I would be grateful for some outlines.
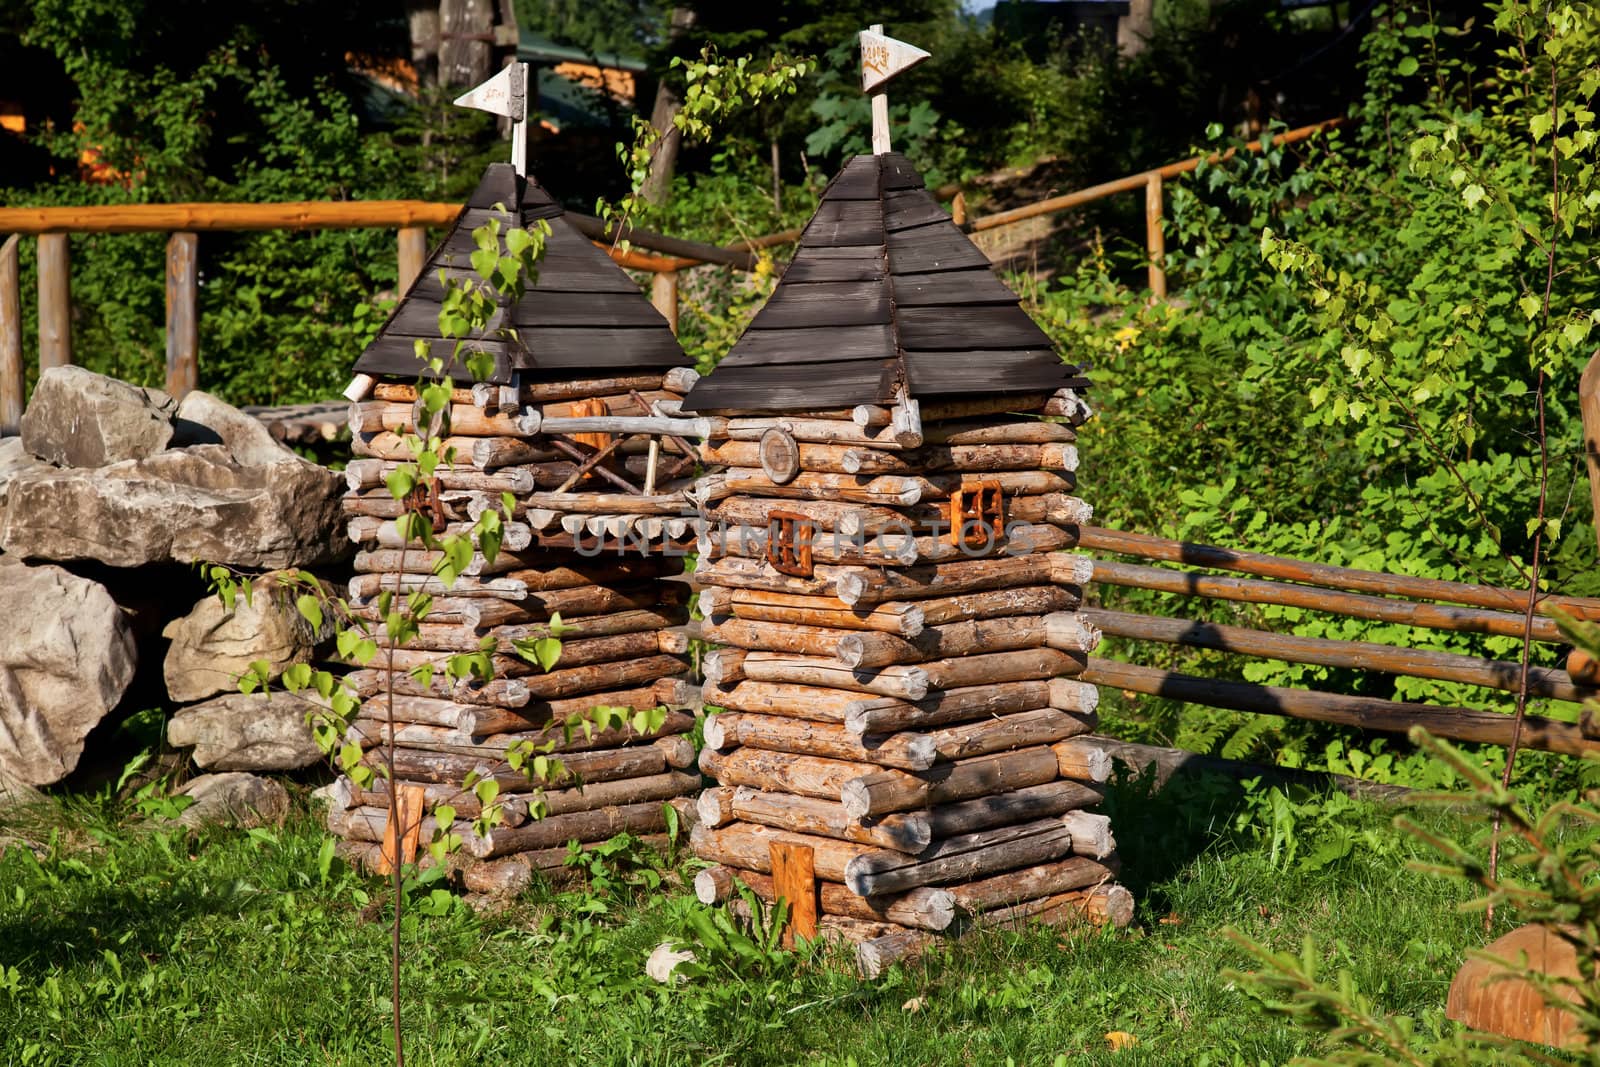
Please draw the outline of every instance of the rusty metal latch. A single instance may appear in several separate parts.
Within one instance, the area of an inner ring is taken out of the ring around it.
[[[1005,502],[1001,484],[997,479],[963,484],[952,492],[950,499],[950,531],[947,538],[951,545],[981,546],[998,544],[1003,538],[1005,526]]]
[[[768,539],[766,548],[768,561],[775,570],[786,575],[808,578],[813,576],[812,544],[816,529],[814,521],[799,512],[773,511],[769,513]]]

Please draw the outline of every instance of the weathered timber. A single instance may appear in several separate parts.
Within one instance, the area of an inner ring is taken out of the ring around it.
[[[1136,903],[1131,892],[1121,885],[1107,884],[1056,894],[1020,905],[994,909],[978,917],[980,925],[991,926],[1013,924],[1020,920],[1057,928],[1068,928],[1085,923],[1116,928],[1126,927],[1132,920]]]
[[[732,615],[742,620],[886,632],[904,637],[915,637],[923,628],[924,608],[908,603],[886,603],[864,610],[852,608],[836,598],[773,593],[759,590],[730,591],[708,586],[700,592],[699,608],[707,617]]]
[[[857,942],[855,959],[858,972],[865,978],[872,979],[880,977],[895,964],[914,961],[933,944],[933,935],[922,930],[912,929],[899,929]]]
[[[1100,583],[1232,601],[1279,605],[1438,630],[1484,633],[1521,638],[1524,631],[1524,616],[1518,613],[1407,601],[1280,582],[1203,574],[1108,561],[1096,561],[1094,581]],[[1565,641],[1553,619],[1538,617],[1532,620],[1531,636],[1536,640],[1560,643]]]
[[[837,598],[854,607],[886,601],[915,600],[987,591],[1006,586],[1036,585],[1047,583],[1080,587],[1092,578],[1093,564],[1087,557],[1066,553],[1037,554],[975,559],[868,574],[837,568],[819,570],[819,577],[832,580]]]
[[[1112,881],[1113,872],[1103,864],[1081,856],[1074,856],[950,887],[949,891],[958,906],[969,913],[978,914],[998,908]]]
[[[927,734],[890,734],[895,738],[908,736],[921,737],[931,743],[939,761],[951,761],[966,759],[976,756],[1047,744],[1089,732],[1094,724],[1069,713],[1046,707],[947,728]]]
[[[852,474],[904,474],[930,471],[987,472],[1031,471],[1076,471],[1080,459],[1074,445],[1063,443],[1043,444],[982,444],[926,447],[896,454],[860,447],[846,448],[836,460],[828,456],[827,463],[837,462],[842,472]],[[807,470],[828,470],[833,468],[806,465]]]
[[[617,661],[643,659],[659,652],[660,639],[656,632],[646,630],[598,637],[563,639],[556,669],[542,673],[530,687],[531,693],[536,683],[556,674],[600,664],[611,664]],[[371,665],[380,670],[392,668],[400,672],[427,665],[443,670],[446,662],[440,654],[424,649],[398,648],[391,651],[381,647]],[[538,665],[518,656],[491,654],[489,658],[494,678],[513,678],[534,675],[540,671]],[[634,681],[654,681],[650,678]],[[679,671],[686,666],[680,662]]]
[[[840,782],[836,794],[853,818],[864,819],[1036,785],[1054,780],[1059,772],[1059,760],[1049,747],[1042,746],[969,758],[937,765],[928,771],[913,773],[890,769],[870,769]]]
[[[461,608],[454,623],[428,622],[419,625],[417,634],[410,643],[410,648],[439,652],[477,652],[484,636],[496,637],[496,653],[514,654],[516,642],[552,636],[549,615],[563,614],[563,634],[578,638],[650,631],[677,624],[686,616],[683,610],[670,607],[664,610],[631,609],[631,605],[652,599],[643,593],[637,596],[622,594],[599,596],[600,590],[584,590],[586,596],[569,598],[558,594],[538,594],[514,605],[541,604],[538,610],[512,613],[495,610],[475,614],[469,606]],[[562,602],[569,600],[602,613],[590,615],[580,611],[570,616]],[[506,601],[482,600],[476,602],[489,607]],[[363,618],[370,604],[357,611]]]
[[[774,570],[765,560],[725,557],[714,561],[702,561],[693,576],[696,584],[721,586],[726,588],[753,589],[801,595],[831,596],[834,592],[833,576],[805,578],[790,576]]]
[[[1018,868],[1038,866],[1061,858],[1071,850],[1071,835],[1058,818],[1049,818],[1026,823],[1005,826],[937,841],[916,857],[883,850],[872,850],[847,861],[844,882],[853,891],[864,896],[898,892],[929,884],[966,882]],[[951,893],[961,902],[960,886],[952,886]],[[1063,888],[1078,888],[1087,883]]]
[[[1364,642],[1299,637],[1245,628],[1096,610],[1084,613],[1107,634],[1118,637],[1214,649],[1298,663],[1368,670],[1413,677],[1463,683],[1502,690],[1516,690],[1519,685],[1519,664],[1455,654]],[[1579,703],[1599,695],[1600,691],[1575,685],[1559,670],[1533,667],[1528,670],[1529,695]]]
[[[641,685],[684,672],[687,666],[683,660],[671,655],[642,656],[624,663],[611,663],[557,670],[523,679],[531,699],[551,699],[575,696],[588,692],[599,691],[620,686],[625,687]]]
[[[1094,659],[1081,677],[1087,682],[1207,706],[1254,713],[1284,715],[1316,721],[1331,722],[1376,731],[1406,734],[1412,726],[1422,726],[1437,736],[1457,741],[1509,745],[1515,721],[1505,714],[1482,710],[1401,702],[1382,699],[1203,678],[1155,668]],[[1585,736],[1581,725],[1528,715],[1522,722],[1519,745],[1576,756],[1595,750],[1600,743]]]
[[[1116,844],[1111,828],[1109,816],[1085,811],[1069,811],[1063,815],[1063,822],[1073,836],[1073,849],[1076,854],[1098,860],[1102,860],[1116,852]]]
[[[921,664],[931,689],[953,689],[976,685],[1053,678],[1081,673],[1087,658],[1083,654],[1067,652],[1052,648],[1039,648],[931,661]]]
[[[1103,783],[1109,779],[1112,771],[1112,757],[1107,750],[1091,740],[1078,738],[1064,740],[1049,747],[1056,757],[1059,774],[1064,778],[1089,783]]]
[[[437,671],[426,686],[410,674],[393,674],[373,669],[363,669],[347,673],[345,680],[358,696],[364,699],[390,689],[398,695],[439,698],[465,704],[505,707],[520,707],[527,704],[530,695],[524,679],[492,679],[486,682],[454,681]]]
[[[817,935],[820,904],[813,849],[809,846],[788,841],[775,841],[770,845],[771,863],[771,890],[775,899],[787,904],[789,915],[782,933],[782,943],[785,948],[793,948],[798,937],[813,941]]]
[[[1090,652],[1098,645],[1099,633],[1082,615],[1059,611],[1047,616],[1015,616],[954,622],[926,627],[916,638],[906,639],[885,633],[859,633],[839,632],[831,653],[852,667],[871,667],[975,655],[981,652],[998,652],[1044,647],[1073,652]]]
[[[517,709],[460,706],[453,724],[458,731],[471,735],[484,735],[522,731],[549,722],[566,722],[574,716],[583,716],[597,706],[615,706],[643,709],[664,705],[669,707],[685,704],[691,687],[680,678],[662,678],[648,686],[598,692],[552,701],[532,701]]]
[[[566,730],[561,723],[550,724],[549,728],[487,735],[469,735],[451,728],[417,723],[396,723],[393,735],[398,745],[461,755],[480,755],[487,759],[502,759],[509,749],[529,741],[541,752],[545,745],[553,745],[550,751],[556,754],[612,748],[688,732],[694,724],[694,717],[682,712],[671,712],[658,729],[640,733],[626,725],[605,730]],[[364,717],[353,721],[345,738],[368,747],[385,743],[391,733],[384,721]]]
[[[914,815],[925,820],[932,839],[937,840],[960,836],[991,828],[1058,816],[1099,803],[1104,798],[1101,790],[1078,782],[1058,780],[933,807]],[[879,823],[902,817],[890,815],[882,818]]]
[[[836,799],[847,782],[877,770],[872,765],[817,756],[800,756],[751,748],[739,748],[725,754],[706,747],[699,755],[699,768],[707,775],[726,785],[747,786],[758,789],[774,790],[827,800]],[[878,772],[901,774],[905,772]]]
[[[893,666],[875,669],[855,669],[832,658],[798,656],[785,653],[749,652],[741,660],[740,669],[744,677],[752,680],[826,687],[918,700],[927,695],[929,684],[927,670],[918,666]],[[718,681],[724,683],[729,680],[724,677]]]
[[[519,496],[534,491],[538,484],[534,473],[526,468],[517,467],[501,469],[491,473],[470,468],[440,464],[434,475],[441,489],[459,492],[511,493]],[[388,476],[404,465],[398,461],[378,459],[357,459],[347,465],[345,473],[347,485],[351,491],[359,491],[385,485]]]
[[[347,531],[351,541],[360,544],[372,544],[383,549],[397,549],[415,545],[415,541],[402,536],[395,523],[385,519],[359,516],[348,519]],[[532,531],[524,522],[502,523],[502,550],[520,553],[533,543]],[[469,522],[448,523],[438,536],[472,536],[473,526]]]
[[[487,411],[472,404],[453,404],[446,410],[445,423],[451,433],[469,437],[530,436],[538,432],[540,427],[540,413],[535,409],[518,409],[510,411]],[[378,431],[417,432],[415,405],[378,400],[350,404],[347,423],[353,435]]]
[[[925,735],[910,733],[868,736],[852,734],[839,725],[814,722],[798,718],[741,713],[727,713],[708,717],[705,726],[706,745],[721,751],[740,746],[850,760],[909,770],[924,770],[932,767],[938,755],[935,740]]]
[[[705,790],[696,804],[701,823],[716,828],[739,820],[793,832],[809,834],[912,853],[921,852],[932,840],[929,819],[922,813],[895,814],[879,820],[857,820],[848,816],[837,801],[772,792],[748,786],[720,786]]]
[[[1081,534],[1083,548],[1222,570],[1240,571],[1262,577],[1295,581],[1310,585],[1379,595],[1442,601],[1504,611],[1522,612],[1526,605],[1527,591],[1345,568],[1095,527],[1082,527]],[[1548,616],[1555,608],[1583,618],[1600,620],[1600,598],[1581,598],[1550,595],[1538,599],[1535,613]]]
[[[696,857],[738,868],[770,873],[770,844],[774,841],[785,841],[808,845],[814,849],[816,876],[828,881],[844,882],[846,865],[854,858],[867,853],[902,854],[829,838],[774,829],[750,823],[738,822],[714,829],[698,823],[691,831],[691,845]]]
[[[858,477],[853,475],[803,472],[791,481],[781,485],[774,482],[758,467],[754,468],[728,468],[721,472],[719,493],[723,496],[741,494],[797,500],[840,501],[889,506],[904,506],[917,503],[932,486],[913,476]]]
[[[993,444],[1025,444],[1070,443],[1077,441],[1077,432],[1062,424],[1033,419],[1008,420],[976,419],[957,421],[928,422],[925,415],[924,436],[926,446],[947,446]]]
[[[845,723],[849,708],[859,699],[859,694],[826,687],[750,681],[724,683],[710,681],[709,676],[702,692],[704,703],[731,711],[771,715],[782,715],[825,723]],[[738,650],[721,650],[707,655],[708,662],[713,656]]]
[[[863,699],[852,695],[844,707],[844,722],[850,733],[877,734],[950,725],[1049,706],[1049,681],[1038,680],[969,687],[935,692],[914,703],[891,698]]]
[[[719,687],[735,685],[744,679],[743,666],[747,653],[740,649],[717,649],[705,654],[702,660],[702,672],[708,685]]]
[[[872,921],[887,922],[918,929],[937,931],[946,929],[955,918],[953,899],[946,890],[921,887],[902,893],[883,897],[865,898],[851,892],[842,884],[824,881],[819,884],[822,913]],[[706,904],[722,903],[735,895],[734,882],[742,883],[764,901],[772,904],[777,898],[772,879],[768,874],[718,865],[699,872],[694,882],[697,899]]]
[[[774,428],[780,429],[798,442],[828,444],[863,445],[876,448],[891,449],[916,448],[922,443],[920,428],[898,427],[891,425],[880,428],[863,427],[843,419],[799,418],[785,417],[752,417],[727,419],[720,434],[706,436],[723,437],[736,441],[759,441],[764,434]]]
[[[514,770],[503,762],[472,756],[431,752],[419,749],[399,748],[394,749],[396,779],[405,781],[459,785],[470,773],[493,779],[508,793],[531,793],[542,787],[554,788],[614,780],[639,778],[666,773],[669,769],[667,743],[658,742],[612,750],[576,753],[561,758],[562,772],[545,782],[533,782],[526,770]],[[375,769],[385,765],[386,752],[371,749],[364,756],[362,762]],[[663,740],[676,748],[688,743],[681,736]]]
[[[493,858],[513,852],[555,847],[570,841],[594,841],[607,839],[621,832],[648,833],[664,830],[665,819],[660,802],[650,801],[550,816],[518,827],[496,827],[481,836],[469,830],[462,836],[464,849],[475,858]]]

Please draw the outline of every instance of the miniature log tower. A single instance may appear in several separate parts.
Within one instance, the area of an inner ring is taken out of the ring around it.
[[[721,783],[700,795],[693,849],[715,866],[699,874],[696,893],[707,903],[727,898],[735,881],[791,905],[794,932],[855,940],[859,966],[870,975],[924,947],[937,933],[1008,920],[1128,922],[1133,900],[1114,880],[1114,845],[1107,817],[1090,813],[1110,768],[1104,751],[1077,738],[1095,726],[1096,687],[1072,680],[1100,635],[1076,610],[1092,564],[1068,552],[1091,509],[1075,495],[1075,429],[1089,414],[1078,369],[1065,364],[982,254],[942,210],[905,157],[889,151],[885,118],[877,118],[873,154],[853,158],[828,186],[780,285],[720,366],[691,389],[680,409],[710,417],[706,462],[726,469],[707,475],[696,494],[713,523],[702,532],[697,572],[705,638],[722,647],[706,656],[704,702],[723,710],[707,720],[700,768]],[[861,35],[867,89],[925,55],[872,32]]]
[[[680,399],[697,377],[668,326],[622,269],[565,221],[562,210],[539,185],[507,164],[494,164],[387,324],[357,362],[350,415],[355,458],[347,468],[349,535],[360,547],[349,592],[352,610],[376,623],[381,592],[423,590],[436,597],[416,640],[351,676],[364,700],[350,733],[374,768],[382,767],[391,695],[395,722],[394,781],[376,778],[367,790],[341,777],[329,823],[355,857],[381,867],[433,837],[435,805],[453,806],[464,847],[456,861],[468,888],[506,893],[526,884],[533,870],[559,871],[571,840],[590,844],[626,830],[648,837],[665,829],[665,802],[690,807],[700,784],[690,740],[692,688],[687,684],[686,587],[664,579],[682,571],[680,546],[694,537],[684,494],[698,461],[689,441],[704,426],[659,415],[656,405]],[[493,337],[472,347],[493,353],[494,373],[477,383],[453,360],[444,369],[457,382],[441,445],[454,456],[402,503],[391,498],[384,478],[411,455],[402,435],[417,429],[418,338],[448,358],[454,344],[440,340],[436,322],[447,278],[464,276],[476,229],[494,217],[504,230],[548,220],[551,228],[535,282],[514,305],[501,307]],[[491,563],[480,553],[449,588],[434,576],[438,555],[402,541],[393,520],[404,511],[420,511],[439,533],[465,533],[484,508],[500,508],[507,492],[516,502],[500,551]],[[561,726],[599,706],[668,710],[660,727],[639,735],[627,727],[569,735]],[[480,837],[470,831],[480,800],[461,784],[471,774],[498,782],[504,822]],[[564,770],[550,782],[538,783],[507,757],[515,747],[550,743]],[[449,654],[477,652],[491,636],[492,680],[452,682],[442,669]],[[516,654],[516,643],[547,637],[558,612],[564,625],[559,659],[547,670]],[[388,790],[404,800],[399,829],[388,827]],[[437,666],[426,681],[410,671],[425,663]]]

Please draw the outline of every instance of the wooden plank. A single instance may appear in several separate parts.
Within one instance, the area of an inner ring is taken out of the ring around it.
[[[640,297],[637,287],[627,293],[597,292],[563,292],[535,289],[527,291],[512,311],[511,324],[520,331],[535,328],[571,327],[666,327],[665,318]],[[439,304],[429,300],[413,298],[402,303],[386,326],[386,331],[407,335],[436,335]],[[503,311],[496,313],[485,327],[487,331],[497,330],[504,322]]]
[[[888,324],[836,327],[828,326],[747,332],[719,365],[717,374],[726,374],[728,369],[769,364],[784,366],[801,363],[831,363],[892,358],[897,350]],[[707,380],[714,380],[718,375],[712,374]]]
[[[1080,680],[1115,689],[1155,695],[1181,702],[1252,713],[1283,715],[1314,721],[1334,723],[1375,731],[1406,734],[1413,725],[1423,726],[1435,735],[1456,741],[1508,745],[1515,722],[1510,715],[1466,708],[1427,705],[1233,681],[1219,681],[1155,668],[1092,658]],[[1600,742],[1584,736],[1580,725],[1536,716],[1524,717],[1519,745],[1577,756],[1600,749]]]
[[[1302,637],[1230,626],[1085,608],[1081,614],[1108,636],[1218,650],[1288,662],[1362,670],[1480,686],[1514,692],[1519,687],[1519,664],[1457,654],[1399,647],[1367,642]],[[1600,694],[1598,690],[1574,685],[1560,669],[1531,667],[1528,673],[1529,695],[1578,703]]]
[[[916,230],[888,234],[887,243],[891,272],[897,275],[904,273],[928,273],[990,266],[990,260],[957,229],[924,227]]]
[[[885,196],[884,226],[891,233],[939,223],[952,224],[952,219],[929,194],[921,190],[889,194]]]
[[[25,375],[22,358],[22,329],[20,295],[19,247],[20,236],[13,233],[0,247],[0,435],[13,435],[19,433],[25,398]]]
[[[981,306],[964,308],[958,316],[938,307],[910,307],[897,309],[896,317],[901,343],[906,350],[939,351],[1001,350],[1014,348],[1053,351],[1053,345],[1047,334],[1016,304],[1002,306]]]
[[[789,329],[809,327],[889,324],[890,318],[889,296],[882,282],[792,283],[786,280],[773,293],[765,305],[750,324],[749,329]]]
[[[736,375],[720,369],[699,382],[684,407],[684,411],[809,411],[821,408],[892,401],[892,381],[898,361],[890,359],[877,362],[812,363],[796,366],[766,365],[743,368]]]
[[[72,363],[71,331],[70,260],[69,237],[64,233],[44,233],[38,237],[38,299],[40,370]]]
[[[893,280],[896,307],[905,308],[981,304],[1017,305],[1019,297],[986,267],[963,270],[928,274],[910,274],[896,275]]]
[[[769,847],[774,892],[779,899],[789,902],[789,915],[783,934],[783,946],[793,949],[796,937],[812,940],[816,938],[820,905],[813,847],[791,842],[774,840]]]
[[[602,368],[667,368],[693,365],[659,317],[653,328],[549,327],[534,325],[519,328],[519,338],[526,347],[522,351],[512,350],[511,360],[515,367],[528,370]],[[655,315],[646,302],[639,300],[641,307]]]
[[[426,790],[419,784],[400,783],[395,797],[396,805],[393,818],[386,820],[377,873],[387,874],[393,871],[397,862],[401,866],[415,862],[423,820]]]
[[[875,156],[857,156],[848,161],[844,167],[830,182],[823,194],[823,200],[878,200],[880,195],[879,189],[880,175]]]
[[[907,351],[905,361],[912,393],[919,398],[937,395],[972,393],[991,394],[1034,391],[1051,391],[1085,381],[1074,376],[1072,366],[1063,364],[1053,352],[1016,350],[1008,351],[929,352]]]
[[[1082,548],[1181,563],[1196,567],[1235,571],[1336,589],[1447,602],[1522,613],[1526,605],[1526,591],[1334,566],[1084,525],[1080,530],[1080,544]],[[1582,618],[1600,621],[1600,599],[1548,595],[1540,598],[1535,609],[1538,614],[1549,615],[1553,607]]]
[[[922,189],[925,183],[922,177],[911,162],[903,153],[891,152],[879,158],[882,175],[881,187],[886,192]]]
[[[166,391],[175,398],[181,398],[198,386],[198,271],[197,264],[198,234],[178,232],[169,237],[166,255]]]
[[[782,280],[785,284],[868,281],[879,281],[886,276],[886,266],[881,250],[862,247],[860,256],[845,258],[813,256],[801,251],[783,273]]]
[[[1525,617],[1512,612],[1432,604],[1324,589],[1292,583],[1203,574],[1103,560],[1095,560],[1093,582],[1241,602],[1281,605],[1346,616],[1448,631],[1485,633],[1519,638],[1524,634]],[[1541,642],[1566,643],[1557,626],[1550,618],[1537,617],[1532,620],[1531,637]]]
[[[885,244],[885,232],[882,218],[878,217],[870,220],[855,220],[823,221],[814,218],[807,227],[802,240],[810,248],[841,248],[867,246],[879,248]]]

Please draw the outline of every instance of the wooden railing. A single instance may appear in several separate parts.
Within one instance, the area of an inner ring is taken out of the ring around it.
[[[1200,598],[1289,607],[1335,616],[1403,624],[1424,629],[1518,637],[1524,632],[1527,591],[1338,567],[1092,527],[1083,527],[1079,547],[1100,555],[1120,555],[1183,564],[1194,569],[1161,568],[1097,558],[1093,583],[1170,594],[1173,617],[1184,614],[1184,598]],[[1497,712],[1207,678],[1141,665],[1093,657],[1081,679],[1106,687],[1240,712],[1282,715],[1402,734],[1418,724],[1447,739],[1509,745],[1515,729],[1514,717]],[[1085,611],[1108,638],[1222,651],[1263,659],[1456,683],[1514,693],[1521,685],[1521,664],[1370,642],[1311,638],[1243,627],[1090,608]],[[1521,746],[1574,755],[1600,750],[1600,731],[1586,713],[1580,723],[1526,715],[1517,738]],[[1558,610],[1583,619],[1600,619],[1600,599],[1550,595],[1536,600],[1530,634],[1535,642],[1560,644],[1564,641],[1550,614]],[[1575,702],[1600,697],[1600,690],[1579,684],[1559,668],[1529,667],[1527,682],[1531,698]],[[1250,577],[1204,574],[1203,570],[1234,571]]]
[[[22,356],[19,239],[25,235],[37,236],[38,276],[39,364],[41,369],[72,363],[70,233],[169,233],[166,255],[166,390],[180,397],[198,382],[198,234],[202,232],[374,228],[397,229],[398,282],[403,291],[422,270],[428,253],[427,230],[452,224],[462,207],[458,204],[405,200],[324,202],[135,204],[80,207],[0,208],[0,233],[11,234],[0,246],[0,434],[17,433],[25,400],[25,373]],[[749,269],[754,263],[754,254],[637,230],[628,231],[629,249],[618,247],[600,220],[574,214],[568,218],[626,268],[654,273],[653,299],[676,330],[677,271],[707,262]],[[662,251],[666,256],[639,252],[640,248]]]

